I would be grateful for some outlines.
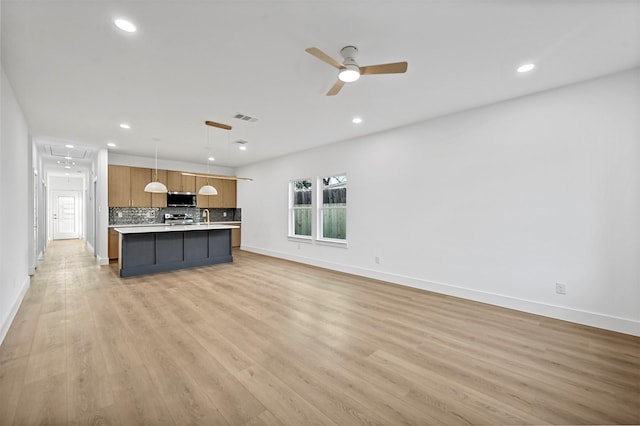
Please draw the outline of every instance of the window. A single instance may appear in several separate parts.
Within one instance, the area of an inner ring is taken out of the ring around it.
[[[319,239],[346,241],[347,185],[347,175],[337,175],[320,178],[319,183],[321,194],[322,203],[319,207],[318,222],[318,231]]]
[[[290,198],[289,221],[289,236],[294,237],[310,238],[312,235],[312,181],[309,179],[295,180],[290,182]]]

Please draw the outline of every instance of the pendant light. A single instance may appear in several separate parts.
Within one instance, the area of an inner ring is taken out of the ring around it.
[[[216,189],[216,188],[209,184],[209,177],[207,177],[207,183],[200,188],[198,192],[199,195],[211,196],[219,194],[218,193]],[[209,151],[210,151],[209,130],[207,127],[207,139]],[[208,157],[207,162],[207,175],[209,175],[209,164],[210,160]]]
[[[158,181],[157,173],[158,169],[157,164],[157,144],[156,142],[155,153],[155,180],[147,184],[144,190],[145,192],[158,193],[167,193],[168,191],[167,187],[162,183]]]

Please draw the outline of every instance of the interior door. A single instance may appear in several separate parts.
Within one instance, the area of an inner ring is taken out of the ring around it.
[[[79,205],[78,201],[79,197],[79,193],[72,191],[54,191],[53,196],[53,240],[64,239],[75,239],[79,238],[79,213],[78,209]]]

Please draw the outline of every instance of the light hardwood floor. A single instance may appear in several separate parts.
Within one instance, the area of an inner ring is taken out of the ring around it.
[[[115,265],[100,268],[78,240],[51,243],[0,351],[0,424],[153,424],[256,425],[545,424],[593,424],[640,423],[640,338],[624,335],[278,260],[236,250],[233,263],[120,280]]]

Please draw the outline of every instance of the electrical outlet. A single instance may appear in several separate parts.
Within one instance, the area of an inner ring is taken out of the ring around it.
[[[123,216],[122,212],[117,212],[117,216],[118,218],[122,218]]]
[[[227,217],[227,212],[225,212],[227,211],[223,212],[223,217]]]
[[[376,256],[375,258],[375,262],[376,264],[380,264],[380,257]]]
[[[566,283],[558,282],[556,282],[556,293],[559,294],[565,295],[566,293]]]

